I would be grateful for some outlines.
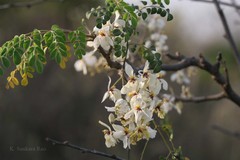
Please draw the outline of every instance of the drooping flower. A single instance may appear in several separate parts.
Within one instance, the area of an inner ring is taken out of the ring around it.
[[[100,121],[99,122],[101,125],[106,127],[108,129],[104,129],[103,131],[105,140],[105,144],[108,148],[113,147],[116,145],[117,141],[114,137],[113,135],[113,131],[111,130],[110,126],[109,126],[106,124]]]
[[[130,148],[130,142],[129,135],[129,131],[128,129],[123,127],[123,126],[113,124],[112,127],[113,127],[115,131],[113,132],[113,136],[117,139],[121,140],[123,142],[123,146],[126,150],[127,147]]]
[[[121,94],[120,90],[119,90],[114,86],[111,87],[110,84],[111,86],[111,78],[109,77],[108,89],[107,92],[106,91],[103,97],[102,102],[104,102],[108,97],[114,102],[119,99],[121,98]]]
[[[95,50],[97,50],[99,47],[100,45],[104,50],[108,51],[109,50],[112,45],[113,47],[113,41],[110,36],[110,33],[111,25],[109,21],[107,24],[103,25],[101,29],[100,29],[96,27],[95,26],[93,30],[96,35],[96,36],[92,44]]]
[[[184,71],[185,70],[180,70],[176,72],[171,75],[171,78],[170,76],[171,81],[175,81],[179,84],[189,84],[190,82],[190,80]]]
[[[87,67],[93,67],[95,64],[97,60],[97,58],[91,53],[86,53],[82,58],[82,59],[76,61],[74,65],[76,71],[81,72],[79,71],[83,71],[83,74],[86,75],[87,73]]]

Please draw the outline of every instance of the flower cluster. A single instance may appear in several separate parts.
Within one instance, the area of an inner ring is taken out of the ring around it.
[[[168,50],[168,46],[166,45],[167,35],[163,34],[162,32],[164,25],[165,27],[165,21],[160,17],[162,16],[156,15],[151,15],[153,16],[149,16],[144,22],[147,27],[148,31],[149,29],[150,37],[146,40],[145,45],[145,47],[150,48],[152,46],[154,46],[156,50],[156,52],[161,53]]]
[[[81,60],[77,60],[74,65],[77,72],[78,71],[83,71],[83,74],[86,75],[88,70],[89,70],[91,74],[93,74],[100,71],[100,69],[107,69],[107,63],[105,59],[101,56],[97,57],[95,54],[99,48],[100,47],[107,53],[110,49],[114,47],[114,42],[115,36],[114,38],[113,32],[115,29],[122,30],[125,25],[125,21],[120,18],[120,14],[117,10],[115,13],[115,19],[112,23],[108,21],[100,28],[99,28],[95,26],[93,29],[93,33],[94,37],[93,41],[89,41],[87,42],[87,46],[93,48],[92,52],[87,52],[82,58]],[[123,61],[123,57],[117,57],[113,55],[111,55],[111,60],[113,61],[117,61],[121,63]],[[121,45],[125,45],[124,39],[123,41],[122,39]]]
[[[125,63],[125,72],[128,79],[125,85],[123,85],[121,89],[117,89],[115,85],[111,86],[111,78],[109,78],[108,91],[104,94],[102,102],[103,102],[108,98],[116,104],[112,107],[105,107],[110,114],[108,119],[111,127],[105,123],[99,121],[100,124],[106,127],[103,131],[105,139],[105,143],[107,147],[112,147],[116,145],[119,141],[123,141],[123,148],[130,148],[130,145],[135,145],[139,141],[143,139],[153,139],[156,135],[156,130],[152,128],[150,123],[154,117],[154,112],[159,118],[164,118],[164,115],[173,107],[167,97],[163,98],[159,98],[159,94],[161,90],[168,90],[168,84],[163,78],[163,72],[153,73],[149,68],[149,64],[150,63],[146,62],[144,69],[135,74],[133,68],[129,64]]]
[[[181,87],[181,97],[184,98],[188,98],[192,97],[192,95],[190,91],[190,87],[189,86],[191,82],[190,78],[194,75],[196,74],[196,72],[195,68],[191,67],[190,67],[186,69],[184,69],[177,71],[171,75],[171,78],[170,76],[171,81],[178,83],[179,85],[183,85]]]

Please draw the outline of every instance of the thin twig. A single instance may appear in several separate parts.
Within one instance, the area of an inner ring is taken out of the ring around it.
[[[144,146],[143,150],[141,154],[140,160],[143,160],[143,157],[147,147],[149,140],[147,140]]]
[[[67,141],[61,142],[50,138],[46,138],[46,141],[52,143],[54,145],[58,145],[67,147],[72,148],[78,150],[79,150],[83,153],[87,153],[97,155],[99,156],[108,158],[116,160],[126,160],[113,154],[110,154],[102,152],[96,150],[88,149],[72,144]]]
[[[212,125],[212,127],[213,129],[218,131],[226,135],[236,138],[240,140],[240,133],[238,132],[229,131],[229,130],[224,128],[217,125]]]
[[[225,15],[219,4],[218,0],[213,0],[213,2],[214,2],[217,9],[219,15],[221,19],[224,29],[226,33],[226,37],[230,44],[234,52],[234,54],[240,66],[240,52],[239,52],[236,44],[230,31]]]
[[[175,97],[175,101],[190,102],[198,103],[202,102],[215,101],[225,98],[227,98],[226,94],[224,92],[220,92],[220,93],[212,95],[207,96],[195,97],[188,97],[190,98],[182,97]]]
[[[22,2],[13,2],[1,5],[0,6],[0,10],[12,8],[29,8],[33,6],[41,4],[41,3],[49,1],[50,0],[30,0],[32,1]],[[65,0],[58,0],[59,2],[63,2]]]

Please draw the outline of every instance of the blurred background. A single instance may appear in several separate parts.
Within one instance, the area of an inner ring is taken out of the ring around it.
[[[111,103],[101,104],[102,97],[106,90],[108,79],[105,73],[99,74],[94,77],[82,75],[74,70],[73,65],[76,59],[72,58],[68,63],[66,70],[61,70],[53,61],[47,64],[42,75],[35,75],[27,87],[18,87],[13,90],[5,90],[7,72],[0,80],[0,160],[9,160],[21,159],[30,160],[100,160],[107,159],[93,155],[82,154],[78,151],[64,147],[53,146],[45,141],[46,136],[61,141],[67,140],[84,147],[95,149],[125,157],[127,153],[120,143],[116,148],[106,149],[102,132],[103,127],[98,124],[98,120],[107,121],[107,113],[103,106],[107,105],[111,107]],[[174,142],[176,146],[182,146],[184,155],[194,160],[202,159],[209,160],[217,159],[222,160],[230,159],[235,160],[240,159],[240,140],[222,133],[213,129],[212,125],[218,125],[231,131],[240,133],[240,108],[228,100],[223,100],[216,102],[209,102],[198,104],[185,104],[181,116],[174,111],[170,113],[170,120],[173,124],[174,134]],[[171,1],[170,7],[173,12],[174,20],[168,23],[165,28],[165,32],[168,36],[168,43],[171,53],[178,51],[182,54],[196,56],[201,53],[208,58],[211,62],[215,61],[218,51],[222,53],[229,69],[231,81],[234,89],[240,94],[240,73],[231,49],[224,36],[224,31],[214,4],[195,2],[184,0]],[[74,29],[78,27],[87,10],[99,5],[102,1],[94,0],[66,0],[62,3],[53,0],[28,8],[13,8],[0,10],[0,45],[17,34],[27,33],[36,28],[41,29],[49,29],[54,23],[65,29]],[[216,93],[222,89],[204,72],[198,71],[196,76],[192,80],[192,91],[194,95],[207,95]],[[228,18],[231,30],[239,48],[240,44],[240,16],[233,7],[223,7],[225,13]],[[161,139],[158,138],[149,142],[144,159],[155,160],[160,156],[168,153]],[[131,159],[138,159],[145,142],[140,142],[138,146],[132,146]],[[13,2],[13,0],[0,0],[0,5]],[[18,148],[35,149],[39,151],[19,151]]]

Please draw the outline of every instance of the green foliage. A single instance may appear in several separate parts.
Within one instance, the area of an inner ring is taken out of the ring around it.
[[[27,78],[33,78],[30,74],[35,72],[42,73],[45,65],[48,61],[48,57],[56,62],[61,68],[65,68],[65,62],[69,59],[68,49],[68,45],[72,46],[74,50],[74,55],[80,59],[85,54],[87,38],[82,26],[73,31],[64,30],[54,24],[50,30],[41,30],[35,29],[33,32],[16,36],[11,40],[3,44],[0,48],[0,74],[1,76],[6,68],[10,67],[11,63],[17,67],[12,74],[10,80],[7,82],[12,82],[15,73],[19,72],[21,76],[24,80],[22,84],[27,84]],[[130,5],[122,0],[106,0],[106,7],[101,7],[93,8],[88,12],[86,14],[87,19],[93,16],[96,18],[96,26],[100,28],[113,18],[115,11],[118,11],[126,24],[121,28],[115,28],[112,32],[112,38],[114,42],[113,53],[116,57],[125,57],[128,50],[128,43],[131,37],[137,34],[136,29],[140,18],[146,20],[149,15],[156,14],[160,15],[163,17],[167,16],[168,21],[174,19],[169,9],[164,6],[169,5],[170,1],[168,0],[151,0],[151,2],[141,1],[144,7],[140,9],[140,7],[136,5]],[[142,49],[141,53],[144,58],[149,61],[151,69],[155,72],[160,72],[162,63],[160,53],[156,53],[149,49]],[[121,45],[123,41],[126,45]],[[31,72],[27,71],[31,67]],[[9,84],[10,87],[14,85]]]
[[[157,14],[163,17],[166,17],[167,15],[167,21],[169,21],[173,20],[173,16],[170,12],[170,9],[165,7],[165,6],[162,2],[161,0],[151,0],[152,5],[148,5],[147,1],[141,1],[144,6],[142,9],[138,9],[138,16],[141,16],[144,21],[148,16],[148,15]],[[164,0],[165,4],[168,5],[170,4],[170,0]],[[137,8],[136,6],[135,8]]]
[[[0,58],[1,62],[0,69],[0,75],[3,75],[4,68],[10,67],[11,63],[11,58],[13,63],[17,68],[13,70],[8,78],[8,82],[6,88],[14,88],[14,86],[20,84],[15,76],[16,73],[19,72],[22,79],[21,81],[21,85],[26,86],[28,83],[28,78],[33,78],[32,72],[33,74],[36,70],[37,73],[42,73],[44,69],[44,66],[47,62],[47,58],[48,56],[59,64],[61,68],[65,68],[65,63],[69,57],[67,46],[68,40],[67,42],[66,34],[68,34],[69,40],[72,44],[75,50],[75,55],[80,58],[85,54],[86,42],[86,35],[81,27],[74,31],[70,32],[71,31],[66,31],[54,25],[49,31],[43,30],[38,30],[36,29],[32,32],[27,34],[23,34],[19,36],[15,36],[12,40],[5,42],[0,49]]]
[[[69,33],[68,38],[73,45],[74,50],[74,54],[79,58],[82,58],[83,55],[85,55],[86,45],[86,36],[82,27],[79,27],[78,29],[74,31]]]
[[[160,72],[161,70],[162,60],[161,62],[161,57],[160,53],[156,53],[156,52],[147,48],[142,47],[140,50],[140,52],[142,55],[142,57],[146,59],[149,63],[149,68],[153,70],[154,73]]]

